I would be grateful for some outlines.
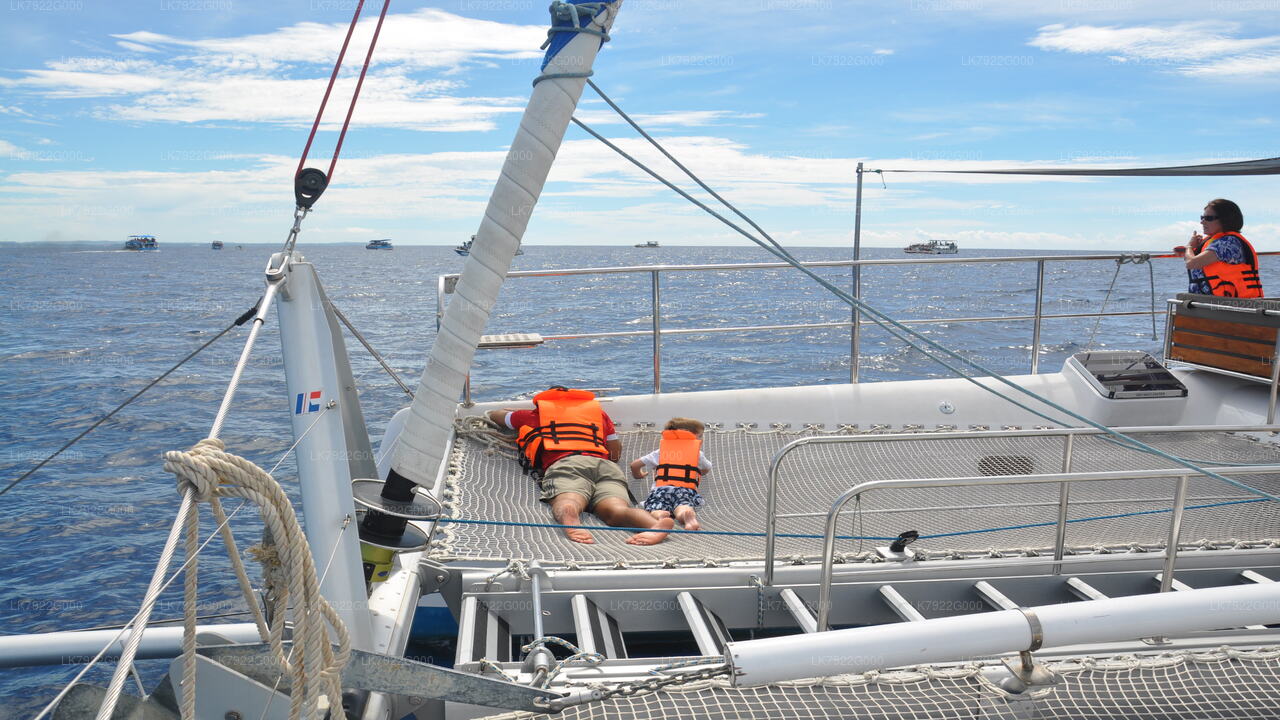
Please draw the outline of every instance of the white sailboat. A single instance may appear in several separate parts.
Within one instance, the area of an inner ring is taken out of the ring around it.
[[[256,622],[120,633],[61,633],[0,637],[0,661],[7,665],[54,663],[74,654],[122,658],[109,688],[75,684],[57,698],[55,717],[201,718],[316,717],[340,711],[369,720],[409,717],[457,720],[511,711],[578,717],[1076,717],[1267,716],[1280,702],[1280,565],[1280,527],[1273,503],[1280,488],[1280,450],[1274,442],[1280,303],[1181,295],[1168,303],[1164,359],[1137,352],[1076,354],[1057,372],[1039,373],[1041,320],[1045,263],[1138,258],[1117,255],[1005,258],[989,262],[1034,262],[1039,269],[1028,375],[997,378],[851,297],[849,384],[662,393],[660,272],[777,271],[792,259],[777,246],[778,264],[568,269],[558,274],[653,278],[653,338],[653,393],[609,398],[608,410],[632,448],[655,444],[654,423],[678,414],[711,422],[707,440],[723,467],[705,529],[642,548],[592,522],[596,545],[567,543],[502,444],[479,418],[511,402],[470,402],[471,361],[478,350],[542,345],[556,334],[483,335],[502,282],[552,272],[509,272],[529,218],[539,193],[619,3],[553,4],[553,43],[461,274],[440,279],[441,327],[411,405],[392,417],[377,454],[372,451],[338,323],[315,269],[290,243],[267,264],[266,293],[252,315],[253,329],[210,437],[217,437],[242,367],[273,304],[278,315],[306,521],[300,525],[272,479],[212,441],[167,456],[167,467],[186,483],[181,508],[137,623],[144,627],[190,508],[220,493],[260,503],[273,536],[266,607],[244,582]],[[957,371],[956,379],[858,383],[860,329],[873,321]],[[452,670],[404,657],[415,613],[444,607],[457,626]],[[142,698],[121,694],[132,660],[141,657],[175,657],[169,677]],[[680,328],[687,335],[740,329]]]

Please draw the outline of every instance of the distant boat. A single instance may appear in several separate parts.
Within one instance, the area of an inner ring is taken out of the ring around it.
[[[211,249],[216,250],[222,250],[224,247],[224,242],[220,240],[214,240],[211,244]]]
[[[158,250],[158,243],[155,237],[150,235],[130,235],[127,239],[124,245],[124,250],[141,251],[153,251]]]
[[[659,241],[651,240],[643,243],[638,243],[633,246],[639,248],[659,248]]]
[[[459,256],[468,256],[472,246],[476,239],[476,235],[472,235],[471,238],[453,249]],[[523,248],[518,246],[516,255],[523,255]]]
[[[392,242],[388,239],[376,239],[368,242],[365,248],[369,250],[393,250]]]
[[[958,247],[956,243],[951,241],[941,241],[932,239],[927,242],[921,243],[914,243],[905,248],[903,252],[918,254],[958,254]]]

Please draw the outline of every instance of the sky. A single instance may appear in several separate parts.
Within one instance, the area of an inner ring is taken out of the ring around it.
[[[1280,156],[1276,119],[1280,80],[1280,0],[626,0],[595,66],[595,82],[691,169],[786,245],[851,247],[857,162],[869,169],[1183,165]],[[153,233],[164,241],[282,242],[293,218],[292,176],[355,4],[352,0],[146,0],[6,0],[0,30],[0,242],[122,241],[128,234]],[[386,236],[398,244],[455,245],[474,233],[536,76],[548,19],[547,0],[457,0],[447,3],[397,1],[391,5],[332,183],[304,225],[302,243],[356,243]],[[1260,250],[1280,250],[1280,181],[1275,178],[1104,179],[865,174],[862,243],[890,247],[935,238],[981,248],[1161,250],[1186,241],[1208,199],[1230,197],[1245,210],[1245,233]],[[529,244],[627,245],[654,239],[665,245],[740,245],[749,242],[649,178],[581,130],[571,125],[524,241]],[[326,168],[381,3],[367,5],[308,164]],[[678,173],[587,89],[576,116],[673,180]]]

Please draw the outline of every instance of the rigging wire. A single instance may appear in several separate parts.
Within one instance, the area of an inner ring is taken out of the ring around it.
[[[241,315],[232,323],[184,357],[174,365],[146,385],[66,443],[56,451],[0,490],[1,496],[30,476],[134,401],[209,346],[233,329],[244,324],[256,313],[259,305],[255,306]]]
[[[769,253],[795,267],[851,305],[855,302],[833,285],[808,269],[783,249],[774,249],[747,231],[661,176],[575,117],[571,121],[660,182],[739,233],[759,245]],[[1054,424],[1065,426],[1065,423],[982,384],[977,379],[944,360],[934,356],[911,338],[880,322],[876,321],[885,331],[949,369],[958,376],[991,392],[1024,410]]]
[[[1002,384],[1078,421],[1120,439],[1134,449],[1161,457],[1204,475],[1246,490],[1267,499],[1280,502],[1280,497],[1206,469],[1184,459],[1140,442],[1073,411],[1009,380],[978,362],[965,357],[899,322],[888,315],[837,287],[809,269],[768,234],[761,230],[762,240],[734,225],[658,175],[576,118],[572,118],[573,122],[642,169],[702,208],[733,227],[761,247],[787,262],[848,304],[866,313],[878,326],[899,338],[904,337],[893,331],[890,326],[918,340],[932,349],[958,361]],[[924,351],[927,357],[943,365],[961,377],[1024,409],[1031,409],[981,382],[975,378],[949,364],[932,352]],[[634,128],[636,124],[614,104],[610,103]],[[646,138],[656,146],[660,144],[646,133]],[[1048,418],[1043,413],[1031,410],[1035,415]],[[600,93],[599,88],[592,84],[593,89]],[[917,344],[906,341],[919,350]],[[1059,421],[1053,420],[1056,424],[1067,425]],[[685,169],[686,174],[693,175]]]

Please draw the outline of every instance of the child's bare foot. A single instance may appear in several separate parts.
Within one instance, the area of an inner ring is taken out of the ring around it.
[[[640,545],[653,545],[663,541],[667,536],[667,530],[671,530],[674,526],[674,521],[669,518],[664,518],[656,523],[653,530],[639,533],[626,541],[627,544]]]
[[[696,513],[693,509],[686,506],[682,506],[676,512],[676,518],[686,530],[695,531],[701,529],[701,524],[697,518]],[[682,508],[685,512],[680,512]]]
[[[575,529],[565,529],[565,534],[571,541],[584,544],[594,544],[594,539],[590,532],[584,529],[577,528]]]

